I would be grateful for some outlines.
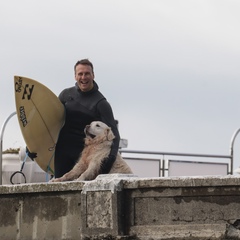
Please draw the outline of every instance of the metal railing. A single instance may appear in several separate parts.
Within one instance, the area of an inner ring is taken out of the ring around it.
[[[159,176],[163,176],[162,177],[166,176],[165,172],[169,170],[168,169],[165,165],[166,161],[165,162],[165,157],[170,156],[178,156],[190,157],[205,158],[220,159],[218,158],[224,159],[228,159],[229,161],[230,159],[229,164],[228,174],[233,174],[232,163],[233,165],[233,156],[231,155],[224,155],[204,154],[199,154],[189,153],[169,152],[164,152],[146,151],[124,150],[120,150],[121,154],[125,153],[130,154],[150,155],[153,155],[162,156],[157,159],[135,158],[137,157],[133,158],[124,156],[127,160],[137,160],[142,161],[153,160],[157,161],[158,159],[160,168],[159,171]]]
[[[166,176],[165,172],[168,170],[165,166],[165,161],[161,161],[167,156],[178,156],[202,158],[222,159],[226,159],[229,161],[228,174],[233,174],[234,153],[234,146],[235,140],[237,136],[240,131],[239,127],[234,133],[231,139],[230,146],[230,151],[229,155],[206,154],[204,154],[186,153],[172,152],[152,151],[148,151],[130,150],[125,150],[121,149],[120,151],[122,155],[123,154],[125,153],[129,155],[129,154],[146,155],[156,155],[161,156],[161,158],[155,159],[150,159],[153,160],[158,160],[160,168],[159,172],[159,176]],[[147,160],[149,159],[143,158],[130,158],[128,159],[139,160]]]
[[[229,161],[229,165],[228,174],[233,174],[234,153],[234,146],[235,140],[240,131],[239,127],[234,133],[231,139],[230,146],[230,151],[229,155],[225,155],[205,154],[183,153],[175,152],[148,151],[130,150],[126,150],[120,149],[121,154],[122,153],[132,154],[149,155],[159,155],[163,158],[166,156],[180,156],[191,157],[212,158],[217,158],[228,159]],[[2,150],[3,142],[3,137],[5,128],[8,122],[16,113],[17,112],[13,112],[5,121],[1,129],[0,144],[0,185],[2,185],[2,156],[3,148]],[[161,168],[162,176],[165,176],[165,171],[167,170],[164,165]],[[159,161],[161,161],[160,158]],[[140,159],[143,160],[145,159]]]

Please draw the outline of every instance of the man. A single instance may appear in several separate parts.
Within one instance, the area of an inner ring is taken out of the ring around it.
[[[65,124],[60,133],[56,147],[54,164],[55,166],[55,176],[56,178],[60,177],[72,169],[79,157],[84,147],[84,140],[85,136],[84,131],[85,126],[89,124],[93,121],[101,121],[111,127],[115,137],[108,159],[106,158],[101,168],[101,173],[105,174],[109,172],[115,160],[118,151],[120,138],[116,123],[113,115],[112,108],[103,95],[99,92],[97,83],[94,80],[94,71],[93,64],[88,59],[84,59],[77,62],[74,67],[76,83],[74,87],[68,88],[62,91],[59,96],[60,101],[64,104],[66,111],[66,117]]]

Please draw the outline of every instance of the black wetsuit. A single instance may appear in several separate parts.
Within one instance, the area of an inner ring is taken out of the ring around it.
[[[118,151],[120,138],[116,123],[114,119],[112,109],[110,105],[102,94],[98,90],[98,86],[94,80],[94,85],[93,89],[87,92],[82,92],[79,88],[77,84],[73,87],[64,90],[60,93],[59,98],[61,102],[65,105],[66,113],[66,117],[65,124],[62,129],[60,133],[58,141],[56,147],[54,163],[55,167],[55,176],[56,178],[60,177],[66,173],[71,170],[77,161],[84,147],[84,140],[85,136],[84,131],[85,126],[90,124],[93,121],[101,121],[111,127],[113,132],[115,136],[111,150],[110,155],[116,157]]]

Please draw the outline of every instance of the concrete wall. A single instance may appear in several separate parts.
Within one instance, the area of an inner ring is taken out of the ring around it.
[[[26,184],[12,186],[6,185],[0,186],[0,239],[88,239],[188,239],[240,239],[240,178],[235,176],[215,177],[191,177],[161,178],[138,178],[133,175],[126,175],[115,174],[111,175],[100,175],[95,181],[81,182]]]

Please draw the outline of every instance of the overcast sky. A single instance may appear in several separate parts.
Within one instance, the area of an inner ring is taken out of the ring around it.
[[[143,150],[219,154],[229,154],[231,136],[240,126],[240,26],[240,1],[236,0],[100,0],[83,1],[79,0],[50,0],[46,1],[20,0],[0,1],[0,107],[1,111],[0,120],[1,126],[10,114],[15,111],[13,76],[18,75],[35,79],[48,87],[57,95],[65,88],[75,84],[73,66],[77,60],[88,58],[93,62],[95,69],[95,80],[113,108],[115,118],[119,120],[120,137],[128,139],[128,150]],[[24,146],[16,116],[10,120],[5,130],[3,148]],[[236,139],[235,147],[240,149],[240,140]],[[240,165],[240,153],[237,159],[236,166]]]

